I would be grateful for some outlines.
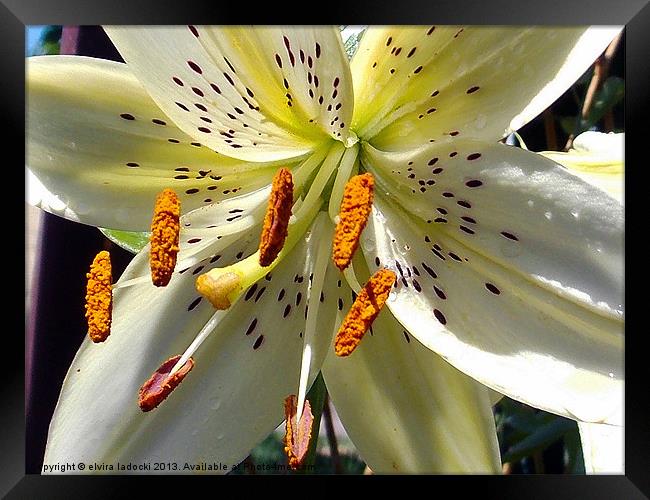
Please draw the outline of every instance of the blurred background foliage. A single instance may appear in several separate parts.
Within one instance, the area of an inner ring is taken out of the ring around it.
[[[624,132],[624,33],[603,54],[562,96],[538,117],[518,131],[526,146],[533,151],[565,151],[569,149],[574,138],[584,131]],[[507,474],[585,474],[585,469],[578,426],[574,421],[533,408],[505,397],[493,407],[503,466],[503,472]],[[319,437],[314,441],[305,470],[294,473],[338,474],[361,474],[370,472],[339,422],[335,410],[328,397],[323,379],[319,376],[308,396],[316,417],[312,434]],[[232,474],[287,474],[283,424],[254,449],[249,456]],[[28,56],[59,54],[62,26],[28,27],[26,44]],[[109,239],[132,252],[137,251],[147,243],[147,234],[101,230]],[[363,34],[363,27],[341,26],[345,50],[351,58]],[[517,139],[511,135],[506,142],[517,145]]]

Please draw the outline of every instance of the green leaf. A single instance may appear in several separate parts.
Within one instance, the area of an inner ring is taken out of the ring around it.
[[[109,240],[128,251],[135,254],[141,251],[149,242],[150,232],[131,232],[102,228],[98,228]]]
[[[586,121],[587,129],[594,125],[609,111],[624,98],[625,92],[625,85],[623,79],[613,76],[607,79],[596,94],[594,101],[589,113]]]
[[[559,121],[562,128],[566,134],[573,134],[576,136],[583,132],[591,129],[602,119],[604,115],[615,107],[624,98],[625,92],[625,85],[624,80],[619,77],[613,76],[607,79],[596,93],[592,104],[586,119],[579,119],[576,117],[560,117]]]

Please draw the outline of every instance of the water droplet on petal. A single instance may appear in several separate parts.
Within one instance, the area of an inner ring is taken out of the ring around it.
[[[544,216],[547,218],[545,219],[551,220],[552,218],[552,213],[548,211],[544,213]]]

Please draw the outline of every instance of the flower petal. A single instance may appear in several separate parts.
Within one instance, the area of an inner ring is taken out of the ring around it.
[[[343,140],[347,138],[353,102],[349,66],[336,28],[256,28],[184,26],[180,27],[107,27],[106,31],[134,73],[145,86],[159,106],[188,134],[221,153],[246,160],[263,161],[291,158],[306,153],[329,136]]]
[[[624,474],[625,470],[624,463],[624,428],[617,426],[598,424],[593,424],[578,422],[585,466],[586,474]]]
[[[524,125],[552,103],[589,67],[621,28],[609,27],[497,27],[427,27],[407,28],[386,27],[368,29],[351,64],[355,91],[355,112],[353,123],[358,135],[383,150],[399,150],[415,148],[432,140],[438,141],[452,134],[495,141]]]
[[[256,284],[222,316],[216,328],[194,356],[195,367],[178,388],[154,411],[143,415],[137,404],[138,390],[164,360],[183,351],[215,312],[211,305],[196,293],[192,273],[171,282],[163,290],[144,284],[116,290],[113,330],[108,340],[100,347],[85,341],[68,372],[50,428],[45,462],[126,463],[157,461],[177,463],[179,469],[166,472],[184,473],[183,464],[220,463],[235,466],[283,420],[283,399],[297,390],[302,346],[301,332],[304,325],[304,311],[309,301],[308,286],[317,234],[312,232],[265,278]],[[231,263],[252,253],[258,245],[254,234],[227,248],[218,264]],[[318,320],[328,332],[333,330],[334,284],[329,278],[323,303],[314,298],[320,307]],[[140,274],[147,265],[145,253],[140,253],[126,270],[124,280]],[[312,346],[316,373],[325,354],[318,343]],[[204,261],[205,270],[217,265]]]
[[[129,230],[148,230],[156,194],[164,188],[173,188],[180,197],[183,212],[255,190],[269,183],[278,164],[244,162],[223,156],[196,142],[175,126],[158,108],[124,64],[77,56],[46,56],[29,58],[27,62],[28,109],[27,113],[27,165],[36,177],[28,188],[30,201],[46,210],[76,221],[109,228]]]
[[[539,153],[566,167],[574,174],[591,184],[600,188],[623,204],[624,192],[624,133],[606,133],[587,131],[577,136],[573,143],[572,149],[567,152],[546,151]]]
[[[372,325],[373,335],[366,335],[353,354],[345,358],[337,357],[331,349],[323,366],[323,373],[328,389],[345,429],[369,467],[376,473],[499,473],[501,466],[495,424],[487,389],[463,374],[426,348],[402,328],[389,311],[383,311]]]
[[[497,391],[533,406],[578,420],[615,423],[622,419],[623,361],[623,319],[601,300],[622,301],[622,291],[616,296],[616,277],[621,270],[622,254],[608,253],[618,248],[612,221],[606,229],[613,230],[605,240],[602,255],[579,246],[582,224],[567,224],[568,218],[557,216],[556,225],[547,224],[535,240],[537,229],[532,218],[526,231],[524,215],[530,212],[516,202],[522,192],[541,202],[531,189],[526,193],[510,184],[510,197],[507,191],[494,198],[496,205],[487,205],[488,198],[472,198],[473,216],[479,222],[475,241],[459,236],[451,203],[444,203],[453,224],[428,224],[403,212],[380,195],[376,196],[373,217],[362,237],[362,247],[371,270],[388,265],[399,272],[397,290],[386,303],[398,320],[419,340],[460,370]],[[509,220],[519,224],[518,242],[501,236],[502,242],[489,236],[489,225],[482,229],[480,223],[490,221],[490,215],[495,223]],[[572,227],[577,231],[570,237],[556,240],[559,230]],[[490,177],[497,196],[497,177]],[[503,182],[518,180],[516,176],[508,176]],[[586,209],[585,226],[590,218]],[[555,275],[562,270],[567,276]]]

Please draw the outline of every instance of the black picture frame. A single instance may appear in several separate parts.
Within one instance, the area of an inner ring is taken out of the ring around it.
[[[311,12],[304,4],[294,11],[287,4],[262,7],[256,14],[241,5],[236,7],[208,2],[141,1],[135,6],[132,1],[92,2],[71,1],[43,3],[32,0],[4,0],[0,7],[0,57],[3,69],[2,99],[5,116],[5,145],[17,150],[17,158],[24,156],[24,78],[25,26],[42,24],[80,25],[99,24],[206,24],[268,22],[270,14],[273,23],[321,24],[328,22],[355,24],[420,24],[424,23],[515,24],[601,24],[626,26],[626,170],[626,222],[629,239],[626,243],[626,268],[631,271],[641,259],[642,245],[634,243],[636,227],[636,218],[645,214],[645,207],[640,204],[644,170],[647,162],[634,160],[648,156],[641,149],[647,140],[643,133],[646,129],[649,87],[650,9],[646,0],[583,0],[568,2],[557,0],[524,3],[513,0],[461,0],[432,2],[403,0],[389,6],[368,2],[346,2],[339,5],[315,5],[314,11],[323,16],[316,19],[283,17],[288,12]],[[422,481],[429,492],[453,490],[456,495],[471,492],[494,498],[593,498],[647,498],[650,494],[650,431],[646,382],[650,364],[644,358],[646,352],[636,302],[644,299],[644,292],[635,293],[634,283],[643,279],[635,272],[626,272],[627,303],[626,327],[626,403],[625,476],[515,476],[506,477],[478,476],[395,477],[369,476],[345,479],[346,483],[360,480],[359,487],[383,486],[383,481]],[[45,476],[25,474],[25,450],[24,361],[19,354],[25,347],[16,328],[7,328],[4,333],[6,343],[3,370],[3,382],[0,386],[2,409],[0,414],[0,494],[9,498],[114,497],[133,490],[135,478],[119,477]],[[168,488],[168,478],[140,478],[147,480],[147,487]],[[21,221],[5,216],[6,235]],[[303,493],[309,495],[309,485],[294,483]],[[20,190],[14,188],[13,196],[21,197]],[[8,314],[21,309],[7,307]],[[267,476],[264,481],[280,479]]]

